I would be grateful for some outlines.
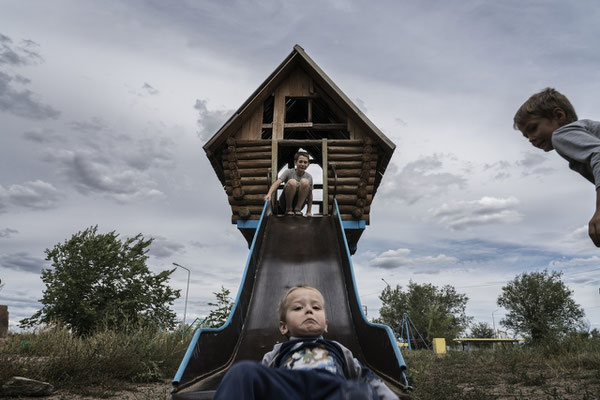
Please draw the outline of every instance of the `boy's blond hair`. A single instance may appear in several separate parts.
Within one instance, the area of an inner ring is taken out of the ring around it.
[[[286,322],[286,315],[287,299],[291,293],[298,289],[308,289],[313,290],[319,294],[323,300],[323,306],[325,306],[325,302],[324,297],[321,292],[317,289],[311,286],[305,285],[299,285],[290,288],[285,294],[282,298],[279,303],[278,308],[279,321]]]
[[[573,107],[568,98],[553,88],[547,88],[533,95],[518,109],[514,117],[514,128],[517,130],[522,130],[527,122],[532,117],[539,117],[551,119],[555,118],[554,111],[558,108],[564,111],[566,118],[565,124],[577,121],[578,117]]]

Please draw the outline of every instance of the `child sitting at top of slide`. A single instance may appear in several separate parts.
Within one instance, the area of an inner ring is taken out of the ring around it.
[[[264,198],[266,200],[270,200],[273,193],[279,186],[282,182],[285,183],[283,194],[280,199],[280,212],[285,212],[286,215],[302,215],[302,210],[305,204],[308,205],[306,215],[312,216],[312,202],[313,178],[306,170],[309,165],[309,157],[308,153],[299,151],[295,154],[294,159],[295,169],[288,169],[272,184]]]

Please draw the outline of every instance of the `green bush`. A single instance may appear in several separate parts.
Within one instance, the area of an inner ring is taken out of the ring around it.
[[[118,331],[103,329],[87,336],[76,336],[64,327],[50,327],[36,332],[10,335],[7,341],[0,348],[0,385],[13,376],[17,375],[47,381],[58,387],[73,388],[91,385],[105,386],[109,383],[114,386],[115,382],[149,382],[172,378],[186,350],[191,334],[183,335],[181,331],[168,332],[148,327],[131,327]]]
[[[408,368],[408,376],[412,379],[415,389],[413,400],[454,399],[540,398],[564,399],[571,398],[593,399],[590,393],[600,393],[600,339],[583,335],[571,335],[559,341],[548,342],[535,345],[524,345],[505,347],[498,346],[494,349],[480,349],[472,352],[460,351],[451,351],[444,355],[437,355],[430,351],[424,350],[402,351]]]

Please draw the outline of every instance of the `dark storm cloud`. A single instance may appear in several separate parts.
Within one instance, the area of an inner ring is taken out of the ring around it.
[[[0,65],[4,64],[14,66],[21,66],[35,64],[43,61],[43,59],[36,49],[40,46],[32,40],[25,40],[21,41],[21,45],[15,45],[10,37],[0,34]]]
[[[60,174],[82,194],[103,193],[119,202],[127,202],[141,197],[152,198],[162,195],[155,176],[173,167],[173,142],[170,138],[158,136],[137,137],[116,131],[100,118],[92,118],[88,120],[70,122],[68,126],[74,134],[68,136],[68,141],[61,142],[61,148],[46,148],[41,159],[57,166]],[[27,139],[40,142],[52,140],[39,132],[28,132]]]
[[[0,267],[11,270],[29,272],[39,274],[43,268],[47,268],[48,264],[42,259],[37,257],[31,256],[30,254],[23,252],[19,252],[17,253],[0,255]]]
[[[208,101],[197,99],[194,108],[198,110],[199,116],[197,123],[199,128],[198,135],[201,140],[205,140],[211,137],[227,120],[233,113],[233,110],[225,110],[209,111],[207,105]]]
[[[27,89],[20,90],[12,87],[12,82],[16,79],[5,73],[0,70],[0,111],[4,111],[21,117],[36,120],[55,119],[60,115],[59,111],[48,105],[41,103],[33,92]]]
[[[142,89],[145,94],[154,95],[160,94],[159,93],[159,91],[149,84],[145,82],[144,81],[144,86],[143,84]]]
[[[23,138],[29,141],[40,143],[50,143],[54,142],[65,139],[59,135],[53,130],[49,128],[38,128],[40,129],[35,129],[27,131],[23,133]]]
[[[149,249],[148,254],[152,255],[158,258],[167,258],[172,256],[176,254],[180,254],[184,253],[185,246],[175,242],[170,241],[163,237],[155,237]]]
[[[19,74],[13,76],[6,72],[0,70],[0,111],[7,112],[20,117],[37,120],[54,119],[58,117],[60,112],[49,105],[44,104],[38,99],[36,94],[30,90],[22,88],[16,88],[14,84],[21,85],[26,85],[31,82],[29,79]],[[10,37],[0,34],[0,66],[12,67],[12,68],[41,63],[43,59],[37,50],[39,46],[34,42],[30,40],[22,41],[20,45],[16,46]]]
[[[9,238],[13,236],[14,235],[19,233],[18,230],[17,230],[10,228],[3,228],[5,229],[0,229],[0,238]]]
[[[531,169],[535,168],[548,161],[548,159],[545,155],[537,153],[528,153],[523,153],[523,158],[517,161],[516,165],[527,169]]]

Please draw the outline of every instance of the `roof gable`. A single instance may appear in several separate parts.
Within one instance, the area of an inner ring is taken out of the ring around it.
[[[295,45],[293,50],[215,134],[211,138],[203,147],[210,158],[224,143],[230,137],[234,134],[251,115],[257,106],[261,105],[292,72],[299,66],[315,81],[325,93],[331,97],[336,104],[350,117],[360,124],[363,131],[380,145],[385,154],[388,154],[388,162],[395,148],[394,143],[389,140],[341,90],[307,54],[301,46]]]

